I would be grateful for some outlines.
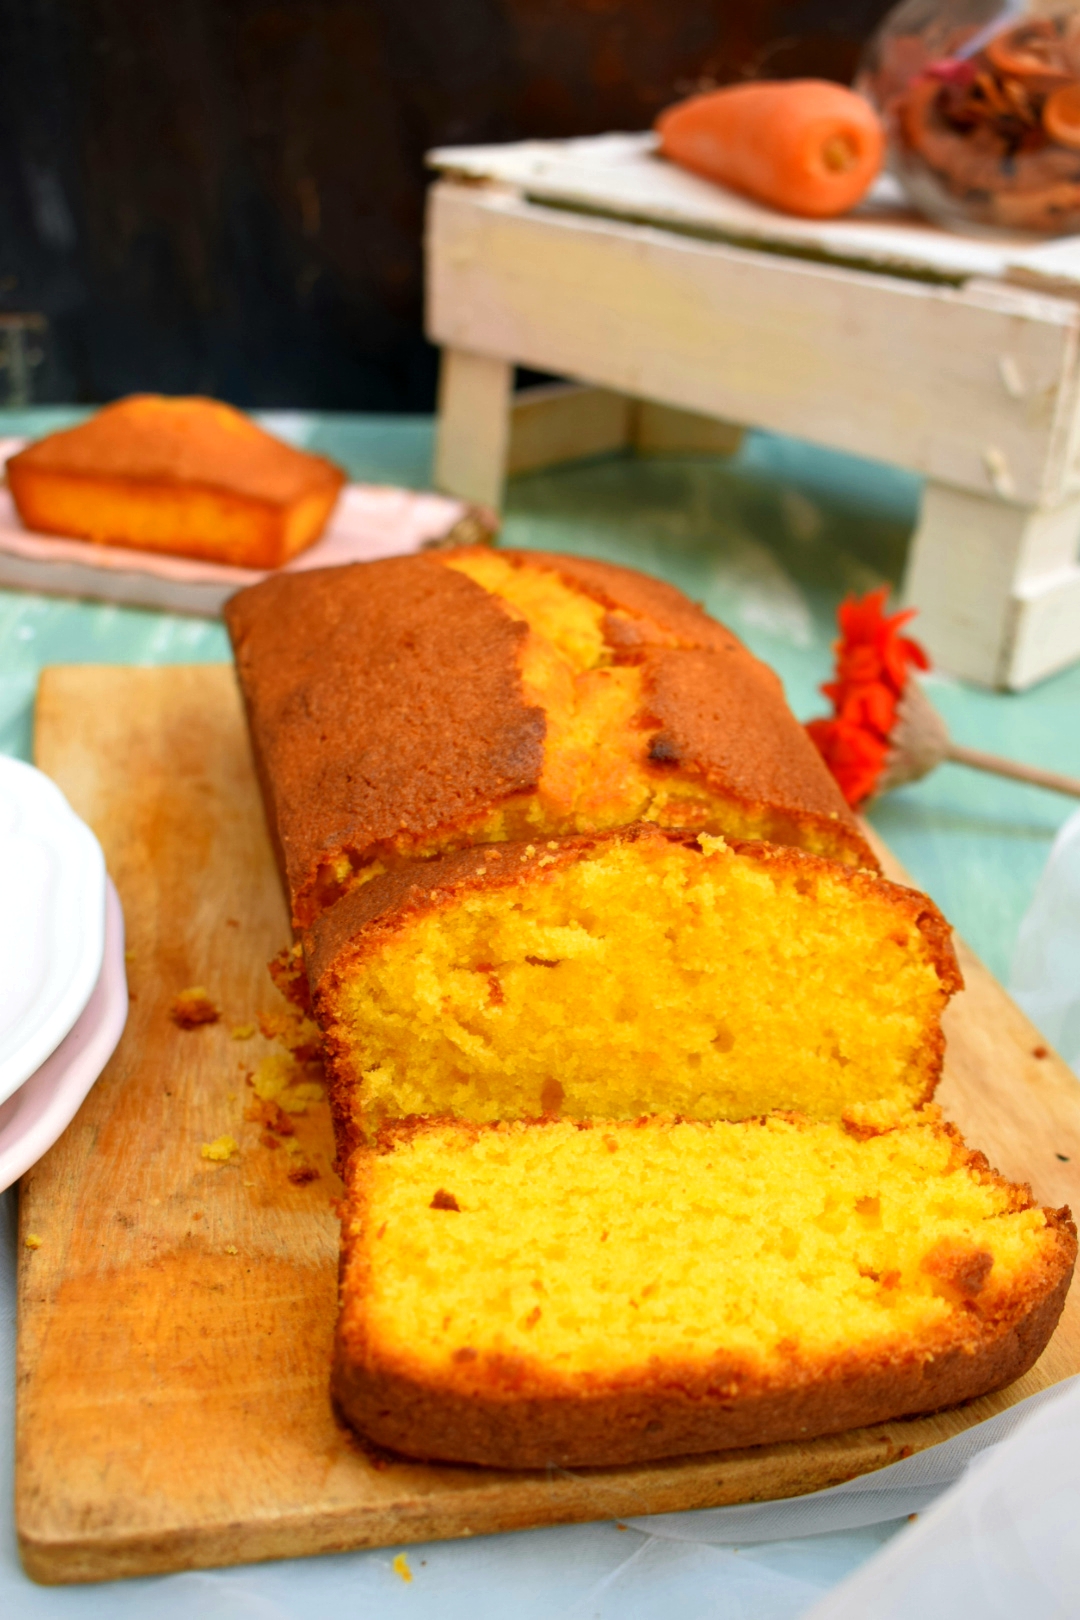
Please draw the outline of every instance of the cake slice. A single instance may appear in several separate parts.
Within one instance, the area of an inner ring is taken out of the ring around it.
[[[401,868],[353,890],[317,920],[304,940],[314,1007],[324,1033],[342,1152],[385,1120],[416,1115],[451,1116],[480,1122],[551,1116],[628,1118],[659,1112],[698,1120],[741,1119],[784,1108],[835,1121],[851,1104],[911,1108],[931,1097],[942,1062],[941,1012],[960,979],[946,923],[926,896],[797,850],[639,827],[530,844],[492,845]]]
[[[1077,1238],[1067,1211],[1047,1211],[989,1169],[931,1109],[921,1116],[815,1122],[789,1116],[729,1123],[676,1122],[668,1119],[521,1122],[488,1126],[439,1119],[387,1127],[348,1166],[342,1287],[333,1388],[343,1415],[372,1440],[411,1456],[509,1468],[611,1465],[820,1435],[954,1404],[1012,1382],[1036,1360],[1058,1320],[1074,1262]]]
[[[554,837],[643,821],[805,848],[846,865],[876,870],[876,860],[823,761],[786,704],[780,680],[730,633],[674,588],[631,570],[570,557],[470,548],[278,577],[240,593],[225,607],[267,809],[296,927],[303,927],[352,888],[398,865],[476,843]]]
[[[181,555],[249,569],[277,569],[320,536],[345,481],[343,472],[327,459],[297,450],[267,433],[243,413],[212,399],[135,395],[105,408],[79,426],[49,435],[8,460],[6,478],[20,518],[28,529],[113,545]]]

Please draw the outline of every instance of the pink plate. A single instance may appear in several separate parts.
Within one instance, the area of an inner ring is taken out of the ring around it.
[[[51,1056],[0,1106],[0,1191],[11,1185],[47,1151],[66,1129],[118,1044],[128,1014],[128,993],[125,968],[123,911],[111,879],[107,884],[104,957],[98,981],[82,1014]]]

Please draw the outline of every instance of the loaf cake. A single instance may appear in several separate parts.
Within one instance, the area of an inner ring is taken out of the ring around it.
[[[171,553],[259,571],[277,568],[313,543],[323,531],[344,482],[344,474],[326,458],[299,451],[268,434],[241,412],[212,399],[136,395],[105,408],[82,425],[47,436],[7,461],[7,481],[21,520],[29,529],[137,549]]]
[[[992,1172],[931,1109],[916,1117],[817,1122],[775,1116],[736,1123],[591,1120],[476,1125],[443,1119],[390,1125],[349,1161],[341,1301],[333,1388],[344,1417],[376,1442],[409,1455],[511,1468],[618,1464],[820,1435],[953,1404],[1009,1383],[1033,1364],[1057,1322],[1074,1262],[1077,1238],[1067,1211],[1049,1211]]]
[[[324,1040],[340,1137],[346,1149],[388,1119],[427,1115],[487,1122],[557,1114],[576,1119],[666,1113],[699,1120],[740,1119],[792,1108],[812,1119],[836,1119],[850,1104],[910,1108],[930,1099],[944,1053],[939,1019],[948,998],[961,982],[946,923],[927,897],[801,851],[638,825],[630,829],[461,851],[391,872],[355,889],[317,919],[305,939],[310,986]]]
[[[235,596],[225,607],[267,808],[297,928],[302,928],[352,888],[403,862],[474,844],[584,832],[640,820],[808,849],[851,867],[876,868],[876,861],[826,766],[787,706],[779,680],[728,632],[671,586],[613,565],[545,554],[466,548],[270,579]]]
[[[1019,1376],[1041,1350],[1059,1315],[1076,1248],[1067,1212],[1045,1212],[970,1153],[929,1104],[942,1064],[941,1012],[960,981],[946,923],[926,896],[800,850],[636,824],[631,828],[451,852],[359,885],[316,919],[304,940],[312,1000],[324,1037],[345,1180],[343,1275],[333,1388],[342,1413],[373,1440],[411,1455],[508,1467],[605,1465],[814,1435],[964,1400]]]
[[[729,633],[671,587],[613,566],[560,556],[467,549],[265,581],[226,608],[265,801],[298,938],[275,975],[320,1023],[345,1186],[341,1307],[332,1387],[344,1418],[376,1442],[416,1457],[511,1467],[610,1465],[821,1434],[962,1401],[1013,1380],[1036,1359],[1058,1319],[1077,1247],[1068,1211],[1044,1211],[967,1149],[930,1102],[943,1063],[942,1010],[961,982],[946,923],[927,897],[888,882],[773,676]]]

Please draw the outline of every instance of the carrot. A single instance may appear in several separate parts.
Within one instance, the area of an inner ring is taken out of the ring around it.
[[[656,121],[661,153],[680,165],[787,212],[812,217],[831,217],[851,209],[864,195],[881,167],[885,136],[878,117],[868,103],[852,91],[824,80],[752,82],[694,96],[665,110]]]

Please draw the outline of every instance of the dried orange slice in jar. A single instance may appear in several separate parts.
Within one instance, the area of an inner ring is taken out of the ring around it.
[[[1056,143],[1080,151],[1080,83],[1075,82],[1056,89],[1047,99],[1042,110],[1042,123],[1047,136]]]
[[[1067,85],[1073,76],[1065,63],[1062,36],[1055,19],[1035,19],[1004,31],[986,44],[985,51],[990,63],[999,75],[1019,79],[1030,89],[1050,93],[1058,87]]]

